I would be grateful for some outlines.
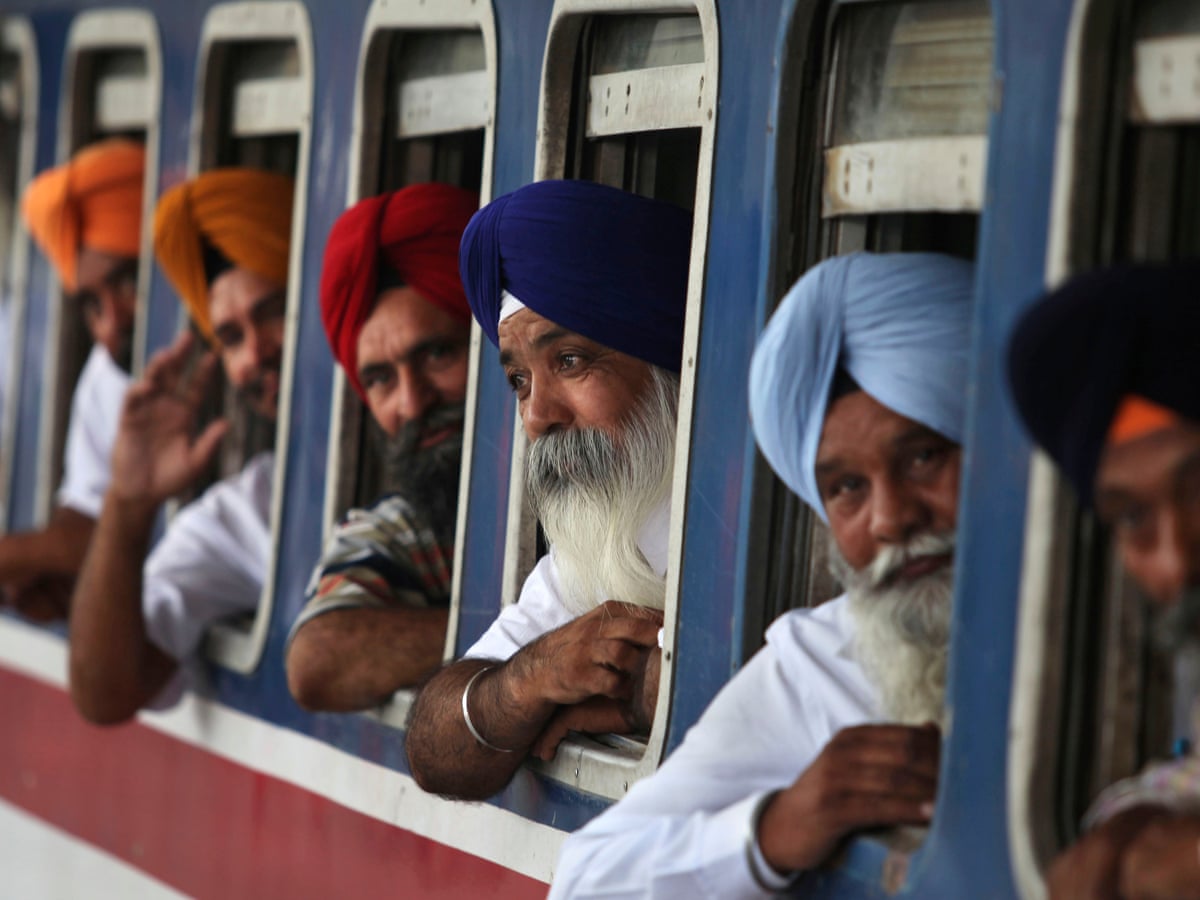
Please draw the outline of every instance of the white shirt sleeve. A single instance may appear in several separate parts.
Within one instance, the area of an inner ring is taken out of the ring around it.
[[[544,634],[560,627],[577,617],[562,604],[557,570],[551,554],[546,554],[539,561],[523,585],[518,602],[504,608],[496,620],[485,633],[465,654],[463,658],[481,658],[505,661],[527,644]]]
[[[564,842],[550,898],[758,898],[768,896],[753,879],[746,858],[746,839],[754,806],[764,792],[788,787],[815,759],[836,730],[868,720],[876,699],[859,666],[844,654],[843,615],[829,610],[818,617],[807,611],[789,613],[768,632],[769,643],[720,692],[680,746],[657,773],[635,785],[627,796]],[[814,639],[824,644],[815,656],[806,652]],[[829,695],[824,688],[838,682],[846,689]]]
[[[129,376],[116,365],[102,346],[94,345],[75,386],[64,453],[63,478],[57,494],[57,505],[72,509],[93,518],[98,518],[105,492],[111,479],[111,458],[124,396],[130,382]]]
[[[243,613],[252,613],[257,607],[271,553],[270,506],[273,457],[269,453],[255,457],[241,472],[212,486],[198,499],[177,514],[144,565],[143,612],[148,639],[175,660],[185,662],[196,652],[207,628],[218,619]]]

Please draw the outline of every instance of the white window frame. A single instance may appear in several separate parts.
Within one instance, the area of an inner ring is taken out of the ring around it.
[[[1031,457],[1009,730],[1007,785],[1008,833],[1014,880],[1023,898],[1043,898],[1046,894],[1045,873],[1060,847],[1052,812],[1045,803],[1057,779],[1056,758],[1063,739],[1061,724],[1066,672],[1061,651],[1065,641],[1067,589],[1073,546],[1070,538],[1077,508],[1075,497],[1048,456],[1036,449]],[[1112,9],[1113,1],[1075,0],[1063,62],[1045,272],[1047,290],[1055,288],[1076,273],[1082,198],[1095,189],[1093,108],[1088,71],[1096,62],[1095,53],[1105,54],[1105,70],[1111,68],[1106,41],[1099,49],[1088,41],[1093,19]],[[1200,122],[1200,93],[1189,78],[1181,80],[1162,63],[1180,52],[1190,52],[1189,67],[1200,46],[1200,36],[1142,39],[1134,43],[1125,121],[1129,125],[1171,125]]]
[[[32,180],[36,154],[38,99],[40,88],[36,39],[32,26],[26,16],[6,16],[0,26],[0,44],[18,58],[23,95],[17,99],[20,104],[18,158],[15,169],[18,192],[13,198],[13,228],[9,245],[7,281],[11,290],[9,316],[8,370],[2,423],[0,427],[0,509],[4,512],[0,522],[0,535],[7,531],[11,515],[10,502],[13,458],[15,452],[25,344],[24,333],[28,308],[28,281],[30,257],[30,238],[20,212],[20,192]]]
[[[74,134],[75,67],[82,54],[111,48],[140,47],[146,55],[147,83],[145,92],[146,118],[144,124],[129,118],[118,123],[122,128],[143,125],[146,136],[142,226],[140,240],[133,366],[134,373],[140,372],[148,308],[149,285],[152,269],[152,224],[156,198],[162,92],[162,55],[159,29],[154,15],[149,10],[124,8],[88,11],[78,14],[72,22],[64,49],[63,78],[59,105],[57,159],[63,165],[79,147],[80,135]],[[68,418],[61,436],[56,425],[60,402],[70,403],[70,395],[59,390],[61,369],[56,350],[61,340],[66,315],[62,285],[53,271],[49,283],[50,306],[44,369],[44,401],[39,434],[39,458],[35,502],[35,520],[44,525],[52,511],[61,462],[52,451],[61,442],[65,445]]]
[[[485,123],[480,195],[481,205],[491,200],[498,62],[494,12],[491,3],[474,0],[440,0],[433,8],[423,0],[375,0],[367,15],[360,48],[350,152],[347,207],[369,196],[362,167],[364,142],[377,136],[369,124],[365,104],[368,55],[373,38],[381,32],[476,30],[482,36],[487,77],[490,83],[489,113]],[[453,661],[461,606],[461,580],[474,439],[482,331],[473,319],[471,326],[461,469],[454,544],[451,598],[443,661]],[[334,365],[323,517],[323,544],[328,540],[339,513],[339,496],[344,486],[338,483],[341,469],[342,439],[350,388],[340,365]],[[405,688],[377,708],[366,713],[391,726],[403,729],[416,692]],[[395,98],[386,93],[384,103],[394,103]],[[424,130],[420,134],[439,134],[439,130]],[[370,415],[363,403],[362,415]]]
[[[582,27],[590,16],[609,14],[628,16],[681,13],[699,17],[704,47],[703,84],[698,83],[699,67],[680,74],[696,82],[676,86],[656,68],[593,77],[595,87],[631,82],[642,92],[689,97],[686,113],[671,117],[651,105],[621,109],[622,123],[608,128],[602,115],[589,114],[589,136],[671,128],[700,128],[700,143],[680,383],[676,454],[672,490],[663,649],[656,714],[644,752],[637,742],[619,740],[620,749],[603,746],[595,741],[570,737],[561,744],[552,762],[529,761],[535,770],[578,789],[612,799],[620,799],[637,780],[654,772],[661,762],[670,714],[679,609],[681,572],[699,335],[703,294],[717,118],[719,51],[718,19],[715,0],[671,0],[645,3],[634,0],[556,0],[550,20],[541,84],[534,180],[564,178],[567,155],[566,141],[574,105],[573,78]],[[536,521],[525,497],[524,463],[527,441],[518,413],[514,419],[504,567],[501,590],[503,604],[516,603],[522,584],[536,562]]]
[[[270,522],[271,551],[254,620],[248,631],[226,622],[217,622],[208,629],[205,646],[208,657],[221,666],[242,673],[252,673],[262,658],[274,604],[279,556],[277,538],[282,520],[295,368],[296,345],[299,323],[310,161],[314,78],[314,59],[311,23],[305,5],[295,0],[268,2],[250,1],[215,5],[205,17],[200,39],[189,153],[189,178],[198,174],[205,143],[206,82],[213,46],[220,44],[268,41],[293,41],[298,51],[301,71],[294,84],[242,86],[235,98],[235,108],[247,104],[262,108],[283,105],[272,113],[270,133],[294,132],[298,140],[281,381],[279,392]],[[255,131],[233,127],[238,136],[251,136]],[[180,310],[181,330],[187,327],[186,311]],[[272,100],[285,101],[293,106],[264,102]]]
[[[981,212],[984,200],[984,188],[987,159],[987,133],[895,139],[828,146],[824,151],[825,177],[823,183],[822,216],[828,218],[851,215],[870,215],[903,212]],[[844,0],[833,7],[833,36],[836,41],[837,17],[859,3],[854,0]],[[869,6],[900,5],[924,0],[873,0]],[[836,80],[832,77],[829,84],[830,92],[837,92]],[[832,57],[836,68],[837,49]],[[828,117],[833,115],[830,103]]]

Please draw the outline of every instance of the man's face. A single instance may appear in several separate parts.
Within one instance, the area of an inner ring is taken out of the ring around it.
[[[961,452],[959,446],[926,427],[888,409],[861,390],[840,397],[828,408],[816,459],[816,480],[836,545],[851,568],[862,571],[886,550],[902,550],[925,535],[952,535],[955,529]],[[901,554],[893,570],[883,574],[883,586],[914,581],[952,564],[951,552]]]
[[[286,288],[239,266],[223,271],[211,284],[209,294],[211,323],[226,374],[231,383],[242,392],[257,413],[270,420],[276,418],[284,340],[286,301]]]
[[[81,309],[92,340],[105,348],[115,363],[125,371],[129,370],[136,313],[138,262],[136,258],[119,257],[84,246],[79,253],[77,269],[77,288],[71,300]]]
[[[602,345],[558,325],[528,309],[523,309],[501,322],[498,331],[501,364],[518,399],[519,412],[527,435],[531,441],[553,431],[592,428],[603,431],[612,437],[619,438],[622,428],[650,383],[652,369],[648,363]]]
[[[461,432],[461,415],[453,422],[442,421],[438,411],[463,405],[467,389],[469,327],[426,300],[412,287],[404,286],[384,290],[359,334],[357,344],[358,377],[365,391],[367,404],[376,421],[391,438],[410,424],[421,429],[416,445],[423,450],[441,443]]]
[[[1200,586],[1200,427],[1186,422],[1106,449],[1098,467],[1095,496],[1097,514],[1111,527],[1124,566],[1154,603],[1166,607],[1178,601],[1186,588]]]

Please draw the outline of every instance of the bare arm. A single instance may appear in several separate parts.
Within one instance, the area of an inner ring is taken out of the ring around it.
[[[381,704],[399,689],[414,685],[441,664],[449,611],[443,608],[395,607],[363,607],[332,610],[307,621],[296,633],[287,652],[286,665],[289,688],[296,701],[305,709],[341,712],[359,710]]]
[[[11,582],[42,576],[53,575],[75,576],[79,571],[95,525],[95,519],[69,508],[57,506],[48,525],[42,530],[6,535],[0,542],[0,581]]]
[[[163,502],[196,479],[211,458],[225,430],[225,423],[212,423],[199,438],[192,439],[191,431],[213,363],[211,355],[200,366],[197,378],[187,379],[185,372],[192,339],[185,335],[150,361],[143,377],[126,394],[113,455],[111,484],[73,596],[70,629],[70,687],[73,700],[84,718],[107,725],[129,719],[165,685],[177,664],[148,640],[142,613],[142,574],[157,511]]]
[[[531,643],[503,664],[467,658],[442,670],[421,690],[410,716],[406,748],[414,778],[427,791],[464,799],[483,799],[497,792],[508,782],[559,708],[598,697],[626,700],[633,694],[637,674],[645,668],[647,655],[656,644],[661,615],[611,601]],[[481,669],[495,667],[475,681],[468,702],[473,725],[490,744],[513,752],[499,752],[483,746],[469,732],[462,713],[462,695],[469,679]]]
[[[158,505],[140,505],[124,502],[110,494],[105,501],[93,543],[76,586],[70,625],[70,689],[75,706],[85,718],[98,724],[115,724],[129,719],[166,684],[177,664],[146,639],[142,610],[142,572]]]

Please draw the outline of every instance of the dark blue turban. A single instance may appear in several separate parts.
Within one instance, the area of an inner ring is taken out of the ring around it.
[[[1200,423],[1200,304],[1197,300],[1200,262],[1167,266],[1130,266],[1093,272],[1075,278],[1034,305],[1022,318],[1011,339],[1008,362],[1010,379],[1018,411],[1036,442],[1057,462],[1085,505],[1091,502],[1097,464],[1118,406],[1127,395],[1136,395]]]
[[[692,216],[678,207],[587,181],[543,181],[525,186],[493,201],[474,214],[464,233],[459,258],[462,279],[473,314],[493,344],[497,344],[502,292],[506,290],[542,317],[606,346],[676,373],[681,364]]]

